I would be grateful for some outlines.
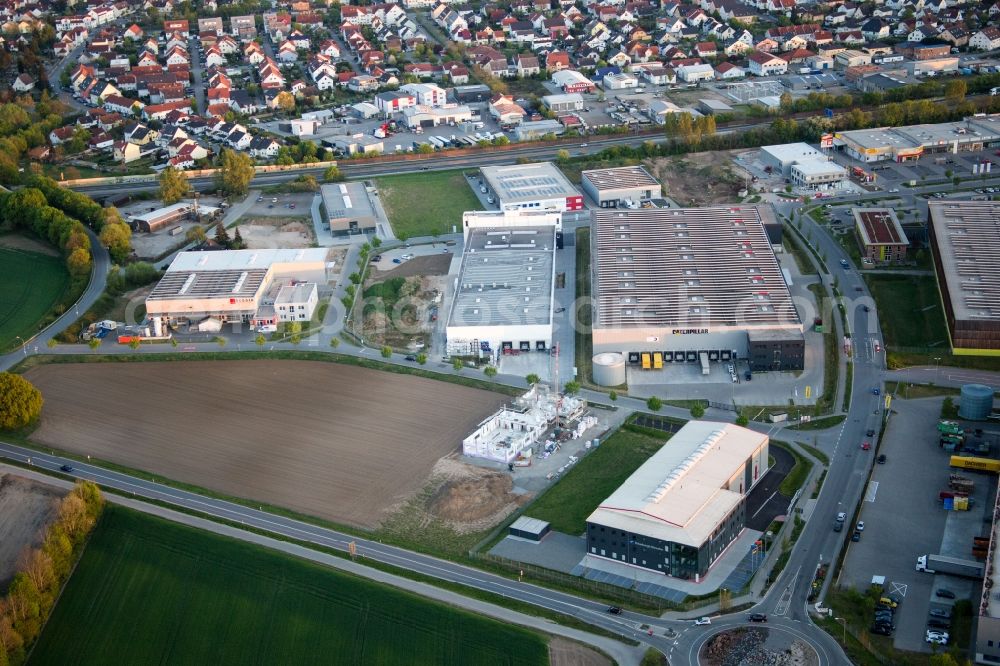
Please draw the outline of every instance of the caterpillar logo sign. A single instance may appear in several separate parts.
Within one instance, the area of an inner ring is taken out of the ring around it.
[[[582,195],[575,195],[566,197],[566,211],[579,211],[584,210],[584,204]]]
[[[704,328],[702,329],[672,329],[672,335],[677,335],[700,334],[708,334],[708,328]]]

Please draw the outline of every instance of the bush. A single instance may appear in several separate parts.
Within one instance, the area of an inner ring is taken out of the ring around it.
[[[647,406],[650,411],[657,412],[661,409],[663,405],[662,400],[655,396],[651,396],[647,401]]]
[[[692,407],[690,411],[692,418],[696,419],[700,419],[704,416],[705,410],[703,406],[699,404],[697,404]]]

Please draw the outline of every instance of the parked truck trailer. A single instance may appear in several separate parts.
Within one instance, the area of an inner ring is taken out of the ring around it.
[[[984,575],[984,565],[980,562],[939,555],[930,554],[918,556],[916,564],[916,570],[931,573],[947,574],[982,579]]]

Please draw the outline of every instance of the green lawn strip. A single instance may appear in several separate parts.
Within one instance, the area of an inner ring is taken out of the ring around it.
[[[799,446],[816,459],[820,461],[824,465],[829,465],[829,457],[821,450],[813,446],[799,442],[798,445]]]
[[[827,469],[823,469],[816,483],[811,496],[812,499],[816,499],[819,495],[827,473]]]
[[[839,364],[839,357],[833,321],[824,320],[823,347],[824,370],[822,392],[819,396],[813,410],[813,415],[817,416],[832,411],[836,396],[838,386]],[[824,305],[829,296],[826,286],[818,283],[814,283],[807,286],[816,299],[817,311],[824,312]]]
[[[96,530],[31,656],[36,663],[250,663],[308,663],[323,655],[348,663],[433,663],[476,664],[548,663],[547,645],[544,635],[486,618],[286,555],[111,505]]]
[[[954,387],[949,387],[921,384],[914,384],[903,382],[887,382],[885,389],[886,393],[893,394],[898,398],[907,399],[912,399],[929,397],[952,396],[960,395],[961,389]]]
[[[850,408],[853,384],[853,362],[849,360],[846,362],[845,385],[845,390],[842,405],[842,411],[847,412]]]
[[[837,415],[832,415],[814,419],[806,422],[790,426],[786,429],[799,431],[820,430],[824,430],[840,424],[846,419],[846,415],[841,414]]]
[[[395,234],[400,240],[420,236],[431,236],[451,233],[453,225],[461,230],[463,212],[482,209],[480,203],[463,174],[463,170],[433,171],[382,177],[374,180],[387,215]]]
[[[894,275],[880,275],[866,274],[865,280],[877,304],[886,347],[894,350],[912,348],[940,347],[943,357],[948,351],[948,335],[934,276]]]
[[[897,369],[915,366],[932,366],[936,363],[942,366],[993,371],[1000,371],[1000,356],[954,355],[946,347],[938,351],[927,353],[902,352],[889,350],[887,354],[887,365],[889,369]]]
[[[784,442],[772,439],[770,443],[790,453],[794,457],[795,462],[791,470],[787,474],[779,486],[779,493],[785,497],[790,498],[799,490],[808,477],[810,471],[813,463],[804,457],[791,446]]]
[[[783,239],[782,244],[785,249],[793,258],[801,275],[808,276],[816,273],[816,269],[811,259],[802,247],[800,243],[792,233],[785,233]],[[785,227],[792,226],[786,223]]]
[[[69,355],[50,355],[40,354],[29,357],[13,368],[17,372],[23,372],[33,367],[49,363],[151,362],[172,361],[259,360],[290,360],[319,361],[342,364],[442,381],[469,387],[488,390],[512,396],[522,394],[525,389],[506,385],[457,373],[452,370],[445,372],[437,372],[417,367],[406,366],[331,352],[288,350],[262,351],[247,350],[231,352],[224,351],[191,353],[171,352],[157,354],[115,354],[85,353]]]
[[[805,521],[796,515],[789,533],[781,539],[779,546],[782,550],[768,574],[766,584],[766,586],[770,586],[780,575],[790,558],[793,548],[805,525]]]
[[[552,529],[575,536],[585,532],[587,517],[643,463],[664,445],[671,435],[665,432],[656,437],[624,429],[620,429],[601,443],[599,447],[584,457],[569,470],[562,479],[533,502],[525,511],[525,515],[548,521]]]
[[[57,318],[75,299],[86,283],[81,281],[77,289],[72,289],[70,277],[61,258],[40,253],[0,247],[0,346],[0,350],[10,350],[20,345]]]

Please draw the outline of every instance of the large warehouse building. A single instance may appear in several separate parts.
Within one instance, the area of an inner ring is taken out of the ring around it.
[[[448,353],[457,356],[472,356],[495,359],[503,353],[538,351],[547,353],[552,344],[553,326],[553,301],[556,237],[561,228],[561,214],[553,212],[468,212],[463,215],[464,251],[446,331]]]
[[[147,316],[151,319],[155,337],[165,335],[167,327],[194,327],[204,320],[271,328],[277,320],[309,319],[311,310],[306,317],[298,316],[316,305],[316,291],[307,288],[282,291],[283,287],[313,284],[323,289],[328,281],[328,271],[334,267],[327,262],[328,249],[286,249],[234,250],[211,252],[182,252],[177,255],[146,300]],[[278,316],[275,306],[280,296],[281,304],[285,316]],[[294,316],[289,309],[294,306]]]
[[[955,353],[1000,355],[1000,231],[1000,201],[958,201],[928,201],[930,219],[929,238],[952,347]]]
[[[699,580],[732,542],[740,535],[746,524],[746,495],[768,470],[769,440],[767,435],[731,424],[699,421],[691,421],[674,434],[671,439],[641,466],[587,518],[587,551],[590,556],[605,558],[679,578]]]
[[[582,189],[602,208],[616,208],[622,206],[637,207],[641,201],[661,196],[660,183],[641,166],[629,166],[624,167],[583,171],[581,175]]]
[[[505,166],[481,167],[481,171],[487,191],[496,197],[501,211],[531,210],[552,211],[579,211],[584,209],[583,197],[554,164],[546,162]]]
[[[1000,113],[986,116],[974,116],[961,121],[887,128],[862,129],[835,133],[834,145],[855,159],[864,162],[890,161],[902,162],[916,160],[925,154],[954,153],[979,150],[1000,145]]]
[[[594,301],[593,338],[595,380],[605,385],[624,384],[625,363],[656,371],[671,363],[700,363],[707,369],[708,362],[747,358],[753,371],[804,369],[804,331],[763,225],[774,220],[772,207],[747,205],[682,209],[598,210],[592,212],[592,268]]]

